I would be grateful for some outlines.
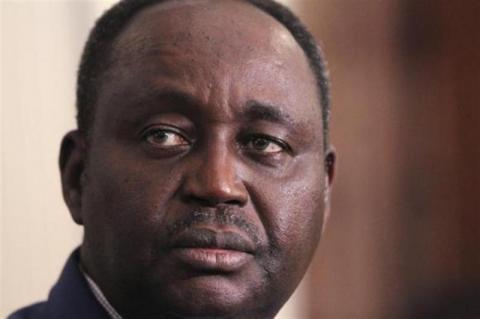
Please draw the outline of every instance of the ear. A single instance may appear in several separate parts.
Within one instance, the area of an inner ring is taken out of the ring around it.
[[[322,229],[322,235],[325,229],[325,228],[330,216],[330,205],[331,189],[333,182],[335,173],[336,157],[336,153],[334,148],[331,146],[325,154],[324,165],[325,174],[324,193],[324,219]]]
[[[326,178],[328,179],[326,182],[329,188],[330,187],[331,187],[333,183],[335,173],[336,157],[336,152],[334,148],[330,147],[326,153],[325,156],[325,161],[324,159],[325,166]]]
[[[59,164],[61,175],[61,180],[64,199],[68,207],[74,221],[78,224],[83,224],[81,210],[82,202],[82,187],[84,183],[85,173],[86,151],[86,144],[83,136],[77,129],[66,134],[63,139],[61,145],[59,160]]]

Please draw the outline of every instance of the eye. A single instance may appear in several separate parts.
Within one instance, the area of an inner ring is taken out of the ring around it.
[[[180,134],[171,130],[156,128],[147,131],[144,135],[145,141],[155,147],[162,148],[172,148],[182,146],[186,146],[190,145],[190,142]]]
[[[286,150],[287,146],[282,142],[270,137],[264,136],[254,136],[248,140],[245,145],[246,148],[257,153],[274,154],[282,152]]]

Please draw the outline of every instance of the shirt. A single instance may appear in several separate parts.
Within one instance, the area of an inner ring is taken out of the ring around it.
[[[119,314],[108,301],[98,286],[88,274],[86,273],[81,265],[79,265],[79,267],[87,282],[89,287],[96,299],[107,312],[110,316],[113,319],[122,319],[122,318]]]

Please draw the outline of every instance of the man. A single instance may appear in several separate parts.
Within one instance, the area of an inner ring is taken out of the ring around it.
[[[98,21],[87,42],[79,72],[77,97],[78,129],[67,134],[62,142],[60,164],[64,198],[75,222],[85,227],[81,248],[73,253],[47,301],[18,311],[11,318],[273,318],[298,285],[311,259],[325,226],[335,158],[328,141],[328,86],[323,62],[312,37],[289,10],[269,0],[126,0],[116,5]]]

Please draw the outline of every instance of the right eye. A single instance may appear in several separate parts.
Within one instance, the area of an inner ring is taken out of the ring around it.
[[[144,140],[154,147],[166,149],[185,146],[189,146],[190,142],[184,137],[180,134],[171,130],[164,129],[160,128],[155,128],[147,131],[144,135]]]

